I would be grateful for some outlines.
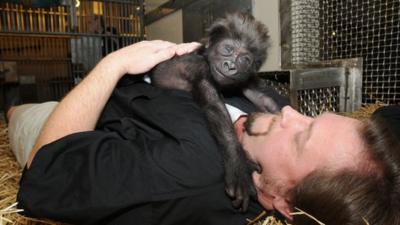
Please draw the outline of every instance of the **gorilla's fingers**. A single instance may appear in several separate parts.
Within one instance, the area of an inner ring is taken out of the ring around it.
[[[245,197],[243,200],[241,210],[241,212],[246,212],[248,208],[249,202],[249,197]]]
[[[234,185],[227,185],[225,189],[225,190],[227,194],[230,198],[234,198],[235,196],[235,191],[233,187],[232,186]]]

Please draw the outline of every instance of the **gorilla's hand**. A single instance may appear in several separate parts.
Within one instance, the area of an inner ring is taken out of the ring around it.
[[[235,208],[239,208],[241,212],[247,211],[248,205],[251,196],[257,199],[255,186],[253,182],[251,174],[254,171],[261,173],[261,169],[259,165],[248,159],[245,155],[240,154],[235,157],[231,157],[225,160],[225,177],[226,191],[228,195],[232,198],[232,203]],[[236,152],[245,152],[241,149]]]
[[[269,91],[273,91],[271,87],[270,89],[272,90],[266,90],[266,88],[262,89],[258,89],[253,87],[251,88],[243,88],[243,93],[245,97],[251,101],[254,105],[258,107],[258,109],[264,112],[277,113],[279,113],[280,109],[280,108],[273,98],[268,95]]]

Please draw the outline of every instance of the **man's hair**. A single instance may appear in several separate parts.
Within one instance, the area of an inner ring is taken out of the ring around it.
[[[375,164],[375,171],[352,171],[346,170],[334,173],[320,171],[316,171],[307,176],[293,191],[293,205],[325,224],[330,225],[395,225],[400,224],[400,146],[398,138],[391,132],[389,127],[383,119],[377,117],[366,120],[361,130],[361,134],[366,146],[368,156]],[[309,217],[302,215],[295,215],[293,224],[297,225],[302,224],[318,224]]]

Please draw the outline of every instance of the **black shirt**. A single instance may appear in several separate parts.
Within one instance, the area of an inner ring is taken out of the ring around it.
[[[172,90],[162,90],[130,78],[126,78],[121,81],[108,102],[94,131],[72,134],[42,147],[35,157],[29,170],[25,169],[22,176],[18,196],[19,208],[23,208],[26,215],[36,217],[43,217],[76,224],[155,224],[159,225],[180,224],[219,224],[247,224],[246,218],[253,218],[263,210],[255,201],[251,202],[248,212],[243,214],[234,209],[224,190],[222,157],[215,142],[209,133],[203,112],[193,101],[191,96],[187,92]]]

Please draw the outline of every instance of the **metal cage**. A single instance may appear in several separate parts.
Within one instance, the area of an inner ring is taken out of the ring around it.
[[[305,65],[299,65],[292,67],[289,71],[275,72],[265,72],[260,75],[263,79],[267,80],[270,85],[280,94],[289,98],[292,106],[304,115],[315,116],[327,111],[334,112],[352,112],[360,108],[362,103],[362,58],[354,58],[352,59],[326,61]]]
[[[144,32],[143,17],[144,13],[143,0],[58,0],[56,4],[40,7],[27,4],[15,4],[10,1],[0,3],[0,62],[15,62],[17,80],[20,84],[22,93],[27,91],[26,85],[35,86],[25,95],[37,96],[29,101],[37,101],[58,100],[76,84],[83,77],[90,71],[103,56],[117,49],[144,39]],[[0,69],[0,73],[3,84],[3,90],[10,82],[7,75],[8,71]]]
[[[378,101],[391,104],[398,104],[400,92],[400,69],[399,65],[400,55],[400,2],[396,0],[379,1],[381,0],[361,1],[335,0],[281,0],[282,54],[282,63],[283,69],[290,68],[297,65],[312,64],[322,61],[352,58],[362,58],[363,63],[362,74],[362,103],[366,104]]]

